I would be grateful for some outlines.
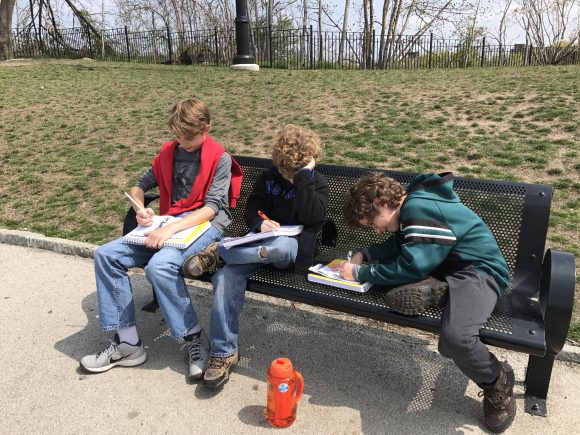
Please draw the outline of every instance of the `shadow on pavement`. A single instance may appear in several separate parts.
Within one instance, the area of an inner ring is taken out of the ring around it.
[[[409,420],[413,420],[413,433],[433,433],[435,423],[438,433],[455,433],[465,424],[482,426],[482,403],[465,395],[468,380],[452,363],[427,346],[428,340],[400,334],[374,326],[369,322],[353,322],[347,317],[333,317],[299,309],[286,302],[280,305],[247,297],[240,327],[240,363],[235,369],[228,384],[220,391],[207,390],[199,382],[194,385],[196,399],[211,400],[219,394],[227,394],[241,376],[253,379],[252,387],[255,391],[265,382],[267,369],[274,358],[287,356],[305,379],[304,401],[320,406],[349,408],[359,411],[363,433],[375,432],[378,426],[390,433],[409,432]],[[147,347],[148,361],[136,369],[143,370],[161,370],[169,368],[182,376],[187,383],[186,352],[171,338],[160,311],[153,314],[138,309],[149,301],[152,289],[142,274],[136,274],[132,276],[138,329],[140,336]],[[111,334],[101,333],[98,320],[98,304],[96,292],[82,299],[82,308],[87,317],[87,324],[83,329],[56,343],[55,349],[75,360],[104,348]],[[267,427],[263,414],[264,403],[231,405],[232,410],[244,425],[256,427]],[[209,328],[209,315],[211,303],[211,289],[189,286],[193,302],[202,327]]]

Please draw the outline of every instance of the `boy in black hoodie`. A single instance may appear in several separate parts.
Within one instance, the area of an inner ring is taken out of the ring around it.
[[[228,381],[230,368],[239,361],[238,342],[238,326],[244,302],[247,280],[265,264],[270,264],[277,268],[285,269],[313,258],[315,247],[316,233],[323,221],[328,204],[329,188],[323,176],[313,168],[321,157],[321,144],[318,135],[309,130],[293,125],[287,125],[278,134],[276,142],[272,148],[272,158],[274,166],[265,171],[257,178],[247,202],[244,215],[247,226],[254,232],[270,231],[282,225],[304,225],[302,233],[295,237],[277,236],[226,249],[222,242],[212,244],[204,251],[187,259],[182,268],[184,275],[188,277],[198,276],[215,268],[220,258],[225,262],[224,266],[216,271],[212,278],[214,292],[210,326],[211,355],[207,365],[203,383],[208,388],[220,388]]]

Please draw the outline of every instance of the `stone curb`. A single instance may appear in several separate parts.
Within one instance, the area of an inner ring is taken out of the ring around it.
[[[93,258],[95,249],[99,246],[86,243],[57,238],[47,237],[41,234],[27,231],[0,229],[0,243],[48,250],[68,255],[74,255],[86,258]],[[556,359],[563,361],[580,364],[580,347],[566,342],[562,351],[558,353]]]
[[[0,229],[0,243],[48,250],[68,255],[74,255],[86,258],[93,258],[95,249],[99,246],[86,243],[68,240],[59,238],[47,237],[41,234],[25,231]]]

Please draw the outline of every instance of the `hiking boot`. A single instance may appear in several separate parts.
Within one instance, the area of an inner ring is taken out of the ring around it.
[[[203,376],[206,364],[209,357],[209,353],[208,346],[202,345],[201,330],[199,333],[186,336],[184,339],[188,348],[189,381],[200,379]]]
[[[198,277],[206,273],[215,271],[220,264],[220,260],[218,254],[218,242],[213,242],[206,247],[205,249],[198,253],[190,256],[185,260],[181,268],[182,273],[185,277],[190,278]]]
[[[113,342],[104,350],[96,354],[84,356],[80,361],[81,367],[88,372],[99,373],[107,371],[116,366],[121,366],[130,367],[140,365],[148,358],[141,340],[135,345],[120,341],[118,334],[115,334]]]
[[[500,374],[493,387],[485,388],[479,394],[479,396],[484,396],[483,404],[485,423],[489,430],[496,433],[502,432],[512,424],[516,413],[516,402],[513,393],[513,389],[515,381],[514,373],[512,367],[506,362],[501,362]]]
[[[390,290],[384,295],[384,299],[389,308],[399,313],[407,315],[421,315],[428,307],[441,307],[445,293],[448,287],[446,282],[439,281],[431,277],[427,279],[416,283],[411,283],[396,287]]]
[[[227,357],[221,357],[211,356],[208,362],[207,369],[204,376],[203,385],[208,388],[221,388],[229,379],[229,373],[231,368],[239,362],[239,353],[237,350],[236,353]]]

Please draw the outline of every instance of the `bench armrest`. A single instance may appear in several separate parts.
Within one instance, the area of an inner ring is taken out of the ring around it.
[[[561,350],[565,342],[570,324],[574,299],[575,285],[575,257],[571,253],[553,250],[547,250],[542,267],[542,275],[540,283],[540,289],[539,300],[544,318],[546,347],[547,351],[556,354]]]
[[[125,217],[123,226],[123,230],[122,234],[125,235],[131,231],[137,226],[136,215],[135,210],[131,207],[130,207]],[[149,194],[145,194],[144,202],[145,208],[153,201],[159,198],[159,194],[151,194],[147,193]]]

